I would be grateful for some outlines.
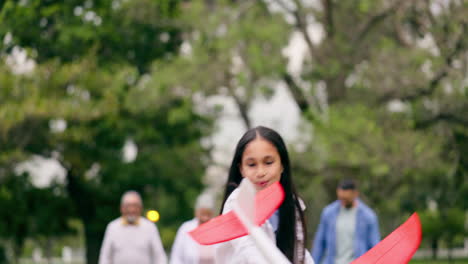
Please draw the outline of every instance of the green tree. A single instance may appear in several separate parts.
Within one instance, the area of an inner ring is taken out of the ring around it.
[[[15,85],[9,87],[16,91],[29,91],[25,93],[9,93],[11,97],[2,107],[2,116],[10,127],[4,127],[6,135],[2,139],[2,145],[21,152],[21,156],[26,158],[33,154],[49,157],[55,155],[67,170],[67,192],[76,209],[77,214],[84,224],[88,263],[96,263],[105,226],[110,220],[118,215],[118,205],[121,194],[128,189],[138,190],[149,200],[149,204],[161,210],[162,218],[160,222],[162,229],[174,230],[181,221],[191,217],[192,202],[202,187],[201,178],[203,174],[205,151],[200,144],[200,138],[210,132],[210,120],[193,112],[191,101],[175,94],[161,93],[165,97],[164,101],[154,104],[137,100],[127,95],[139,89],[139,84],[129,85],[128,81],[137,76],[137,72],[128,67],[113,71],[101,70],[92,59],[86,59],[80,62],[68,64],[52,62],[38,66],[33,76],[15,76]],[[123,160],[122,148],[128,140],[132,140],[138,148],[138,156],[133,162]],[[66,129],[62,131],[51,129],[50,123],[59,120],[66,122]],[[22,145],[17,144],[14,137],[21,133]],[[169,236],[165,241],[167,246],[171,239]],[[139,104],[148,105],[144,108],[138,108]],[[16,118],[6,119],[14,114]],[[159,199],[160,195],[167,196]]]
[[[4,44],[4,49],[9,50],[15,45],[30,48],[33,56],[40,63],[45,62],[53,58],[58,58],[63,62],[69,62],[88,55],[91,51],[95,51],[97,55],[97,60],[100,65],[119,62],[135,65],[140,71],[145,71],[150,63],[155,59],[168,55],[177,49],[180,43],[180,29],[173,19],[178,15],[179,0],[144,0],[128,1],[112,0],[94,1],[90,0],[86,1],[75,0],[63,2],[47,1],[19,1],[7,0],[2,6],[0,13],[0,37],[11,33],[11,42]]]
[[[223,95],[232,98],[236,105],[246,128],[251,128],[252,122],[249,113],[253,99],[260,97],[270,98],[274,91],[272,87],[275,80],[279,78],[286,62],[284,57],[270,54],[281,54],[282,50],[287,43],[285,36],[288,32],[287,24],[280,15],[270,13],[266,5],[261,2],[249,1],[238,3],[231,1],[219,1],[213,2],[196,0],[187,2],[181,10],[180,22],[184,30],[182,52],[173,58],[155,63],[152,71],[153,83],[165,84],[169,87],[177,87],[189,94],[200,94],[206,97],[217,95]]]
[[[18,258],[25,240],[29,234],[28,225],[30,218],[28,207],[29,200],[27,195],[31,187],[30,183],[27,180],[26,175],[15,177],[9,177],[6,179],[2,179],[1,196],[0,203],[1,201],[2,210],[0,211],[4,228],[1,229],[1,236],[5,239],[12,242],[11,243],[13,250],[14,258]]]
[[[440,216],[437,211],[433,212],[429,211],[424,211],[419,214],[422,223],[424,238],[425,240],[429,241],[432,252],[432,258],[435,259],[437,258],[437,251],[439,247],[439,241],[443,234],[444,230],[444,226]]]
[[[24,48],[28,56],[38,64],[31,73],[23,75],[13,74],[11,65],[0,64],[0,111],[1,179],[9,175],[20,162],[27,160],[33,155],[56,158],[67,169],[66,194],[74,206],[76,216],[83,222],[86,241],[87,263],[96,263],[105,225],[118,214],[120,195],[129,188],[142,192],[147,206],[161,210],[160,228],[166,248],[171,242],[178,224],[192,216],[193,201],[202,187],[201,178],[207,158],[205,149],[201,147],[200,140],[211,132],[210,119],[194,112],[191,98],[177,94],[164,84],[155,84],[150,90],[151,97],[137,91],[145,85],[145,72],[150,70],[149,66],[155,59],[169,57],[178,50],[180,42],[180,28],[175,19],[178,15],[179,1],[161,1],[139,0],[135,1],[70,1],[57,3],[48,1],[7,1],[2,4],[0,34],[4,40],[0,49],[2,60],[7,61],[18,46]],[[60,233],[40,223],[27,227],[32,232],[20,237],[48,236]],[[135,160],[124,160],[122,148],[130,141],[137,146],[138,154]],[[49,190],[33,190],[41,201]],[[51,204],[38,218],[57,210]],[[55,123],[62,123],[66,127],[57,129]],[[65,219],[72,216],[63,211]],[[13,230],[10,235],[17,236]]]
[[[1,179],[0,204],[2,208],[0,214],[4,228],[0,232],[0,237],[12,242],[14,258],[20,257],[25,239],[33,237],[42,237],[53,238],[68,234],[72,234],[74,230],[69,224],[69,220],[74,214],[69,200],[64,194],[63,187],[56,186],[52,186],[48,188],[38,189],[31,184],[30,178],[27,173],[19,175],[11,175]],[[56,216],[58,211],[62,217]]]
[[[400,224],[409,211],[426,209],[429,199],[451,207],[465,207],[466,173],[465,154],[460,147],[465,145],[467,119],[466,60],[467,31],[466,2],[448,1],[445,5],[435,1],[412,2],[402,1],[354,1],[340,2],[324,0],[311,4],[298,0],[290,1],[275,0],[271,1],[245,1],[241,3],[230,1],[211,3],[192,1],[188,12],[183,12],[189,21],[203,21],[191,24],[191,35],[185,38],[193,47],[189,56],[175,58],[172,63],[182,76],[167,81],[200,91],[212,91],[216,94],[230,95],[236,101],[245,124],[250,127],[249,106],[258,95],[274,93],[275,82],[282,81],[288,88],[304,118],[310,125],[303,131],[309,141],[302,142],[302,150],[295,154],[295,170],[300,176],[299,185],[307,198],[312,226],[318,221],[318,210],[335,197],[336,182],[342,177],[352,177],[360,180],[363,198],[377,209],[382,221],[383,235]],[[281,50],[293,32],[299,32],[304,39],[307,50],[301,73],[288,72]],[[172,76],[173,68],[157,65],[156,76]],[[260,76],[267,89],[262,89],[257,82],[244,82],[253,76]],[[244,64],[240,71],[232,73],[238,55]],[[323,35],[316,39],[309,27],[319,28]],[[244,47],[258,52],[246,53],[245,60],[242,52]],[[257,71],[256,65],[262,65],[268,71]],[[198,70],[210,68],[208,76]],[[225,23],[219,21],[218,17],[229,18]],[[425,190],[414,190],[415,186],[424,186]],[[245,21],[250,28],[242,27]]]
[[[308,49],[300,77],[286,72],[283,78],[303,115],[312,125],[310,146],[305,153],[300,153],[298,169],[304,176],[314,175],[318,179],[302,186],[306,191],[321,187],[326,190],[321,206],[335,197],[336,180],[343,177],[360,178],[362,195],[377,207],[385,233],[397,225],[403,212],[426,208],[428,200],[435,200],[444,208],[463,207],[466,175],[465,154],[460,147],[465,144],[467,120],[465,114],[467,107],[466,71],[467,23],[465,15],[467,8],[466,2],[447,1],[444,5],[437,1],[424,1],[416,3],[404,1],[354,1],[340,2],[324,0],[314,5],[307,5],[301,0],[289,1],[276,0],[272,2],[291,18],[292,29],[301,33]],[[314,41],[309,26],[314,26],[324,30],[321,41]],[[423,202],[415,202],[414,193],[418,194]],[[414,190],[416,186],[425,186],[423,190]],[[318,220],[318,214],[311,214],[311,218]],[[429,186],[427,182],[443,183]],[[303,85],[304,79],[312,88]]]

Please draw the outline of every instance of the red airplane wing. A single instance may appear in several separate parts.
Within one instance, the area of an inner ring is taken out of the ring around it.
[[[246,235],[248,233],[233,211],[227,213],[214,218],[208,222],[201,225],[189,233],[195,241],[203,245],[209,245],[227,241]],[[258,192],[255,197],[256,214],[255,223],[259,226],[272,216],[275,211],[279,208],[284,199],[284,192],[281,184],[278,182],[273,184],[265,189]]]
[[[409,219],[366,253],[351,263],[352,264],[403,264],[408,263],[418,248],[420,244],[422,236],[421,225],[418,215],[415,212]]]
[[[420,245],[422,236],[421,225],[418,215],[415,212],[408,220],[395,230],[383,240],[363,255],[350,264],[403,264],[408,263]],[[246,235],[247,231],[235,214],[233,210],[228,213],[221,215],[198,227],[189,233],[198,243],[205,245],[209,245],[227,241]],[[261,225],[278,209],[284,199],[284,192],[280,183],[276,183],[257,193],[255,198],[256,210],[256,224]]]

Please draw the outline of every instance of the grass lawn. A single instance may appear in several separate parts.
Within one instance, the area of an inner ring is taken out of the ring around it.
[[[468,264],[468,259],[455,259],[450,263],[448,260],[444,259],[439,260],[423,259],[419,259],[417,260],[412,260],[408,263],[411,264]],[[46,261],[42,262],[34,262],[28,259],[23,259],[18,263],[23,264],[44,264],[48,263]],[[57,261],[53,261],[50,263],[57,264],[70,264],[70,263],[61,262],[56,260]],[[71,264],[84,264],[85,263],[79,262],[72,262]]]
[[[468,264],[468,259],[455,259],[450,262],[447,260],[441,259],[443,260],[431,260],[423,259],[421,260],[413,260],[408,263],[413,264],[450,264],[448,263],[457,264]]]

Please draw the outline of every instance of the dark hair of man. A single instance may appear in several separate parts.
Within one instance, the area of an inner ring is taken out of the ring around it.
[[[338,188],[344,190],[357,190],[357,186],[356,182],[350,179],[344,179],[338,184]]]
[[[290,261],[294,263],[294,257],[296,248],[296,214],[299,213],[299,217],[301,222],[304,240],[305,244],[307,234],[304,217],[293,182],[291,175],[290,163],[287,150],[283,140],[279,134],[275,131],[266,127],[258,126],[258,127],[248,130],[239,141],[237,145],[230,169],[221,210],[221,214],[226,201],[229,196],[240,183],[243,178],[239,168],[242,161],[242,156],[248,143],[259,137],[268,141],[275,146],[279,154],[283,168],[283,170],[280,181],[285,193],[285,198],[279,209],[279,224],[276,233],[276,242],[277,246]],[[302,246],[306,249],[305,245]]]

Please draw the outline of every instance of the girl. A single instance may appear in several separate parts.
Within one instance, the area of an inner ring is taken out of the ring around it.
[[[305,246],[306,238],[306,231],[302,203],[297,196],[291,175],[288,153],[284,142],[279,134],[273,130],[261,126],[248,130],[238,142],[230,169],[221,210],[221,214],[232,210],[233,204],[237,197],[237,187],[243,178],[250,180],[255,186],[257,190],[261,190],[276,182],[280,181],[285,193],[285,198],[279,209],[262,227],[286,257],[294,264],[313,264],[313,260]],[[253,242],[247,235],[218,245],[216,252],[216,263],[237,263],[241,264],[252,263],[263,263],[262,257],[256,248]]]

